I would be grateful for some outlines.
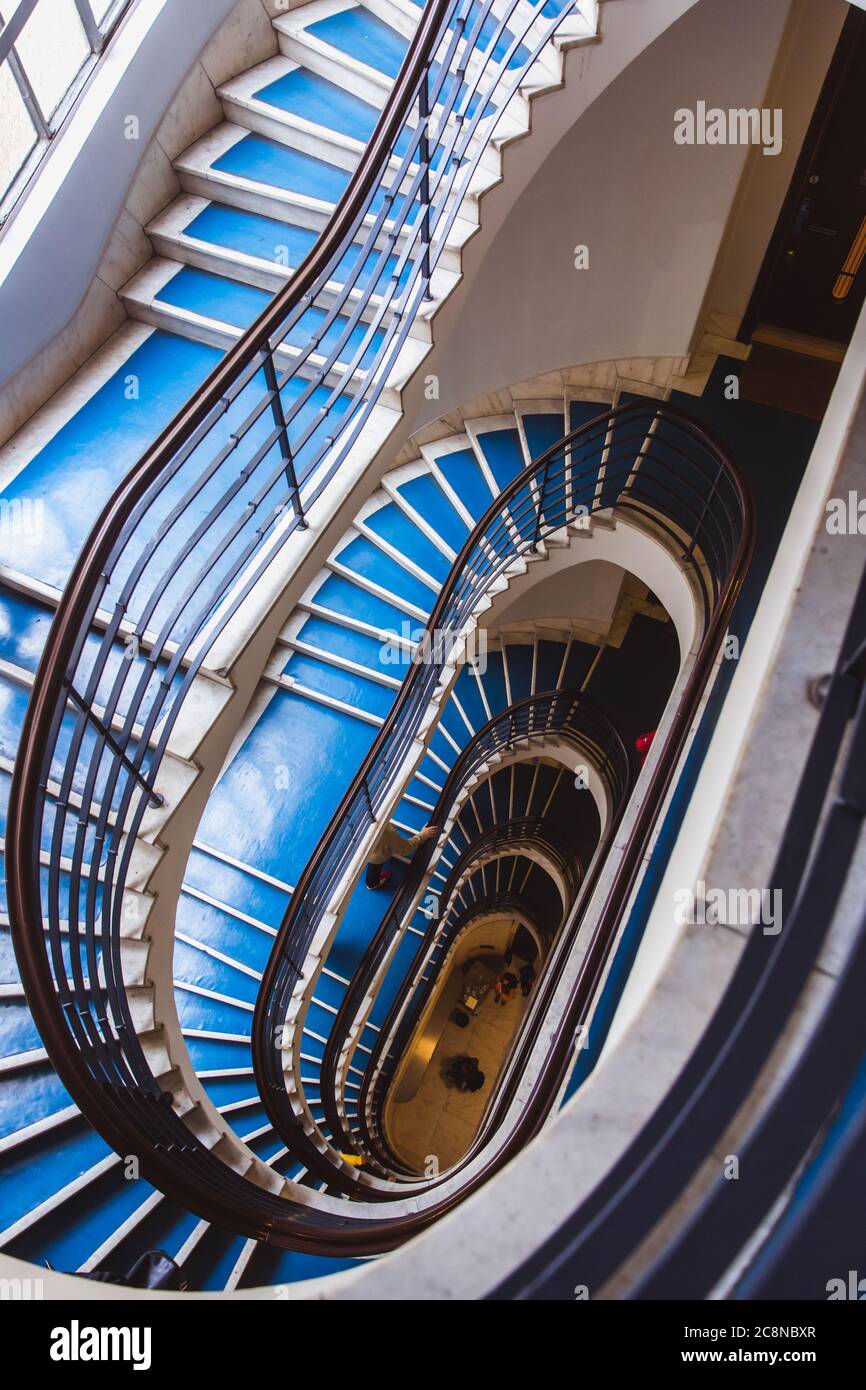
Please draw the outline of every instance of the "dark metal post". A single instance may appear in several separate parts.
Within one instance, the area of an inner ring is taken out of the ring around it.
[[[419,147],[419,158],[422,168],[422,178],[420,188],[420,197],[423,211],[422,216],[421,234],[423,250],[422,259],[422,276],[424,283],[424,297],[427,301],[432,298],[429,288],[431,275],[430,252],[431,227],[430,220],[430,186],[429,171],[430,167],[429,112],[429,69],[426,69],[422,79],[419,94],[419,112],[422,132]]]
[[[547,487],[549,470],[551,461],[549,458],[545,465],[537,508],[535,534],[530,548],[533,552],[537,550],[538,543],[540,538],[545,495]]]
[[[687,549],[681,558],[685,560],[691,560],[695,545],[711,505],[718,492],[718,485],[724,471],[723,463],[719,463],[710,492],[704,503],[700,516]]]
[[[96,728],[100,735],[124,767],[141,787],[147,792],[152,805],[159,807],[164,805],[164,797],[150,786],[140,770],[131,761],[105,724],[86,703],[86,702],[68,678],[63,681],[72,701],[90,723]]]
[[[286,422],[281,400],[272,351],[269,345],[263,349],[264,371],[266,382],[271,398],[271,407],[274,421],[280,431],[279,438],[280,451],[285,463],[286,477],[294,509],[298,517],[299,527],[305,530],[308,526],[300,496]]]

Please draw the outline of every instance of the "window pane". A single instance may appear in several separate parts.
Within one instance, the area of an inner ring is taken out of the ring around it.
[[[90,48],[73,0],[52,0],[47,4],[41,0],[16,42],[16,50],[32,85],[46,119],[54,112],[90,54]]]
[[[101,26],[105,15],[111,10],[115,3],[115,0],[90,0],[91,8],[96,22]]]
[[[0,68],[0,198],[4,195],[36,143],[36,132],[15,81],[10,71],[8,62],[4,62]]]

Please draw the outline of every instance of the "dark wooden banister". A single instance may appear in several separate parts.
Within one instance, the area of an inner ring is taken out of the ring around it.
[[[75,663],[111,574],[112,560],[140,503],[257,357],[342,248],[410,112],[418,85],[432,60],[451,0],[432,0],[426,6],[397,81],[374,134],[328,226],[286,287],[224,358],[112,494],[85,542],[53,619],[24,720],[10,798],[6,845],[10,916],[15,927],[15,944],[31,1010],[51,1061],[67,1090],[111,1146],[121,1153],[138,1152],[144,1174],[160,1189],[208,1219],[244,1234],[317,1253],[363,1254],[391,1248],[436,1218],[486,1178],[522,1143],[527,1124],[540,1123],[551,1096],[548,1072],[567,1066],[570,1047],[561,1052],[570,1019],[564,1017],[534,1098],[521,1125],[458,1193],[423,1210],[394,1218],[352,1220],[292,1204],[256,1187],[229,1169],[191,1134],[187,1145],[160,1140],[171,1102],[116,1083],[101,1084],[84,1063],[67,1030],[43,940],[43,907],[34,865],[39,863],[44,752],[52,743],[64,702],[64,684]],[[628,894],[621,891],[636,875],[648,835],[668,787],[744,575],[753,543],[754,519],[749,493],[732,464],[728,469],[739,496],[743,523],[734,560],[653,778],[602,917],[603,925],[616,921]],[[707,436],[679,413],[684,428],[713,447]],[[301,882],[298,903],[319,859],[314,855]],[[375,763],[372,749],[353,788]],[[441,597],[431,616],[432,627],[444,609]],[[609,418],[624,417],[632,407],[624,407]]]

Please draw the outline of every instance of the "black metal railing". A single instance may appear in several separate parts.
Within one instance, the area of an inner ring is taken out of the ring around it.
[[[74,1100],[115,1151],[138,1154],[147,1180],[204,1218],[249,1236],[319,1252],[368,1252],[388,1248],[439,1214],[447,1202],[392,1220],[348,1220],[268,1193],[223,1164],[186,1126],[150,1070],[128,999],[122,966],[135,845],[155,833],[165,813],[157,783],[196,678],[239,640],[238,620],[279,548],[305,521],[345,462],[395,372],[409,328],[430,289],[464,196],[498,118],[562,17],[543,18],[542,6],[435,1],[428,4],[381,121],[333,217],[306,262],[114,492],[85,543],[53,621],[23,726],[7,821],[9,911],[22,980],[49,1057]],[[598,510],[636,518],[677,554],[694,579],[703,611],[703,638],[686,691],[598,926],[587,969],[602,960],[663,800],[748,563],[753,538],[751,503],[738,472],[699,427],[668,405],[640,403],[612,411],[550,450],[507,488],[469,538],[431,616],[430,627],[456,644],[494,581],[517,570],[548,536]],[[338,881],[386,804],[431,701],[442,667],[413,666],[394,709],[300,879],[268,968],[256,1018],[256,1068],[271,1106],[269,1022],[283,1016],[296,971]],[[545,1114],[556,1067],[566,1065],[573,1014],[566,1011],[524,1126],[473,1180],[483,1181]],[[433,115],[420,121],[422,87]],[[322,299],[325,320],[305,318]]]
[[[726,622],[753,545],[750,500],[742,477],[703,430],[683,412],[665,402],[637,401],[614,409],[568,435],[533,462],[506,487],[468,537],[435,603],[419,648],[424,659],[410,669],[387,722],[375,740],[296,885],[265,970],[253,1022],[254,1064],[262,1096],[272,1123],[287,1143],[301,1143],[306,1163],[329,1162],[312,1152],[316,1145],[298,1137],[298,1121],[286,1089],[282,1053],[273,1041],[281,1038],[302,960],[332,901],[335,885],[344,881],[364,842],[370,839],[431,706],[448,662],[472,628],[476,612],[497,580],[521,572],[547,537],[566,534],[569,527],[591,524],[593,514],[611,512],[646,527],[692,577],[704,635],[695,669],[702,672],[706,647],[720,640],[719,623]],[[671,737],[683,733],[679,716]]]
[[[632,758],[611,720],[579,691],[557,689],[525,698],[492,717],[467,744],[453,766],[432,811],[432,824],[444,824],[463,788],[479,768],[520,746],[527,748],[553,740],[562,751],[570,751],[587,776],[597,776],[599,792],[606,800],[606,823],[602,827],[603,844],[608,844],[620,821],[632,785]],[[409,872],[379,923],[342,998],[328,1034],[318,1078],[327,1130],[342,1152],[352,1152],[355,1140],[342,1123],[338,1079],[339,1062],[362,1005],[402,928],[408,921],[424,882],[428,877],[435,848],[433,841],[414,856]],[[322,1143],[308,1133],[293,1112],[281,1105],[282,1124],[293,1127],[292,1147],[311,1170],[334,1181],[334,1158],[322,1152]],[[576,890],[574,859],[564,844],[559,846],[559,861],[573,898]],[[379,1034],[379,1041],[390,1035],[394,1017],[399,1016],[402,1000],[399,993]],[[422,940],[405,980],[410,981],[428,944]],[[438,899],[443,911],[453,892],[453,876]],[[345,1191],[354,1190],[353,1176],[345,1176]],[[379,1059],[379,1043],[370,1058],[371,1065]],[[460,859],[468,863],[469,852]]]
[[[197,677],[242,644],[237,620],[282,543],[304,524],[352,452],[384,390],[400,373],[400,355],[419,308],[436,289],[436,273],[484,151],[508,103],[572,6],[549,18],[540,4],[430,0],[372,139],[313,252],[121,483],[99,516],[78,558],[52,623],[25,717],[10,799],[6,850],[11,928],[27,999],[52,1063],[74,1100],[115,1150],[140,1155],[142,1170],[154,1184],[206,1218],[238,1231],[311,1248],[337,1248],[348,1234],[332,1219],[285,1202],[233,1173],[186,1128],[152,1073],[136,1031],[123,973],[124,934],[130,930],[127,892],[137,844],[167,812],[156,784]]]
[[[619,408],[569,435],[510,484],[469,536],[428,622],[428,634],[449,637],[432,643],[433,660],[410,669],[387,727],[381,731],[296,888],[291,914],[282,925],[257,1009],[257,1020],[285,1017],[272,986],[277,974],[292,984],[291,946],[305,948],[305,932],[330,899],[330,892],[398,774],[440,679],[439,655],[458,642],[494,581],[521,565],[544,538],[600,509],[637,520],[673,549],[693,578],[705,624],[692,669],[583,962],[577,986],[557,1029],[532,1101],[507,1140],[467,1181],[467,1191],[483,1181],[541,1124],[572,1054],[575,1027],[593,992],[670,782],[746,570],[753,542],[752,506],[744,482],[705,433],[681,412],[666,404],[642,402]],[[190,1133],[152,1076],[131,1020],[122,978],[120,901],[106,912],[104,882],[114,862],[87,877],[88,930],[82,931],[76,901],[68,896],[68,930],[63,933],[57,845],[44,908],[36,852],[47,794],[40,748],[54,750],[62,711],[47,704],[51,670],[37,680],[10,819],[11,899],[16,941],[34,1014],[59,1074],[106,1139],[120,1152],[138,1152],[148,1180],[208,1219],[244,1233],[313,1251],[369,1252],[390,1248],[452,1206],[454,1194],[414,1212],[352,1222],[269,1194],[235,1174]],[[507,1089],[477,1143],[485,1145],[509,1098]],[[254,1038],[258,1075],[271,1040],[257,1029]],[[38,745],[31,736],[47,717],[50,734]],[[26,929],[41,909],[45,935]],[[67,794],[57,804],[66,815],[75,804]],[[102,931],[96,931],[96,903],[102,901]],[[518,1050],[511,1072],[514,1077],[526,1053]],[[122,819],[116,812],[109,822],[114,835]],[[272,1108],[275,1096],[263,1086],[263,1098]],[[543,492],[536,484],[543,469],[548,479]]]
[[[405,976],[405,987],[396,997],[367,1059],[353,1053],[353,1074],[364,1073],[357,1100],[358,1110],[355,1126],[343,1127],[349,1151],[356,1149],[369,1157],[390,1179],[403,1177],[416,1182],[419,1174],[401,1163],[388,1140],[383,1115],[388,1092],[402,1058],[406,1055],[419,1020],[440,977],[441,967],[453,942],[479,917],[479,900],[490,911],[500,910],[505,901],[517,902],[549,946],[557,936],[574,903],[583,875],[583,866],[564,835],[546,818],[522,818],[492,827],[474,840],[456,862],[441,895],[443,908],[432,939],[421,943]],[[548,902],[542,910],[530,897],[527,884],[483,896],[466,905],[461,890],[479,876],[480,866],[491,860],[515,864],[534,853],[540,855],[540,863],[531,860],[532,867],[539,868],[554,896],[559,899],[557,913],[553,913]],[[435,971],[430,968],[434,948],[441,956]]]
[[[527,816],[504,821],[489,828],[474,839],[458,857],[449,875],[442,893],[443,899],[449,900],[472,867],[489,858],[520,854],[532,849],[541,852],[561,883],[567,900],[572,902],[580,883],[580,867],[564,834],[549,818]]]

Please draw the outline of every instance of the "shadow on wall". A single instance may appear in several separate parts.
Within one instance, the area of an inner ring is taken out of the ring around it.
[[[674,23],[605,90],[553,150],[516,203],[486,254],[460,306],[459,321],[444,317],[447,330],[428,368],[440,377],[440,401],[422,408],[425,421],[492,389],[570,364],[645,356],[687,354],[748,153],[745,146],[691,147],[674,143],[675,111],[701,101],[726,107],[761,106],[789,9],[789,0],[703,0]],[[604,9],[604,43],[617,44],[617,29],[633,21],[632,0],[620,0]],[[586,246],[587,258],[575,256],[575,248]],[[588,268],[576,269],[575,260],[588,260]],[[588,49],[586,61],[590,66],[597,54]]]

